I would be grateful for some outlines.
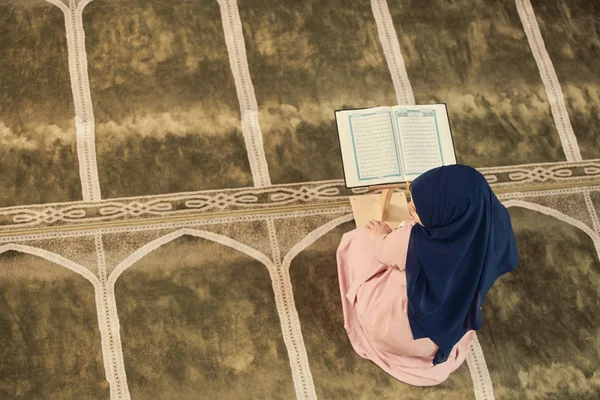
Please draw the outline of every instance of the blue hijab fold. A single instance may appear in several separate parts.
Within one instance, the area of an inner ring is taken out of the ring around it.
[[[483,176],[473,168],[462,165],[453,165],[433,169],[418,177],[411,185],[412,200],[423,226],[416,224],[411,231],[406,267],[409,322],[415,339],[429,337],[439,348],[434,358],[434,364],[445,362],[454,346],[467,331],[480,329],[482,322],[481,306],[489,290],[498,277],[515,269],[518,263],[517,247],[508,211],[498,200]]]

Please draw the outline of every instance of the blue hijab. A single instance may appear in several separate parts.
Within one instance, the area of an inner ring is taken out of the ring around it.
[[[467,331],[480,329],[482,322],[481,308],[486,295],[498,277],[515,269],[518,263],[518,253],[509,213],[496,197],[482,174],[470,167],[462,165],[453,165],[433,169],[418,177],[411,185],[412,199],[423,226],[416,224],[411,231],[406,267],[409,320],[414,339],[429,337],[439,348],[433,362],[437,364],[445,362],[454,346]]]

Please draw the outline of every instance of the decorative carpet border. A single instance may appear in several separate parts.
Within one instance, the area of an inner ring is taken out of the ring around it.
[[[174,218],[186,216],[203,216],[232,213],[236,214],[248,212],[276,212],[284,207],[289,209],[305,207],[333,206],[347,201],[348,196],[366,192],[365,188],[349,190],[345,188],[343,180],[332,180],[271,186],[262,188],[246,188],[214,190],[106,200],[91,202],[84,201],[30,206],[19,206],[0,209],[0,231],[27,229],[75,224],[89,224],[105,222],[120,222],[151,218]],[[600,159],[578,162],[566,162],[522,165],[479,169],[497,193],[517,192],[566,188],[580,186],[600,185]]]

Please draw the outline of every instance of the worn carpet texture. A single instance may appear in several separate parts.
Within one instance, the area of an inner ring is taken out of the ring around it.
[[[16,399],[322,399],[567,400],[600,399],[600,4],[592,0],[293,0],[92,0],[4,0],[0,2],[0,400]],[[344,189],[333,111],[340,108],[415,103],[447,102],[459,161],[479,168],[512,214],[522,264],[493,288],[484,307],[485,322],[465,364],[440,387],[416,388],[398,382],[353,352],[344,330],[334,253],[343,233],[355,228],[347,196],[365,191]]]

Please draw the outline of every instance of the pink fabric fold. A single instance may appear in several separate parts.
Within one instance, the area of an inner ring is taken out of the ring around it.
[[[468,332],[454,348],[449,359],[444,363],[433,366],[433,358],[438,348],[429,338],[414,340],[408,321],[405,266],[410,231],[413,223],[399,228],[388,235],[373,240],[365,228],[359,228],[344,235],[337,251],[338,271],[345,327],[354,350],[363,358],[370,360],[396,379],[415,386],[433,386],[445,381],[451,373],[459,367],[467,357],[474,331]]]

